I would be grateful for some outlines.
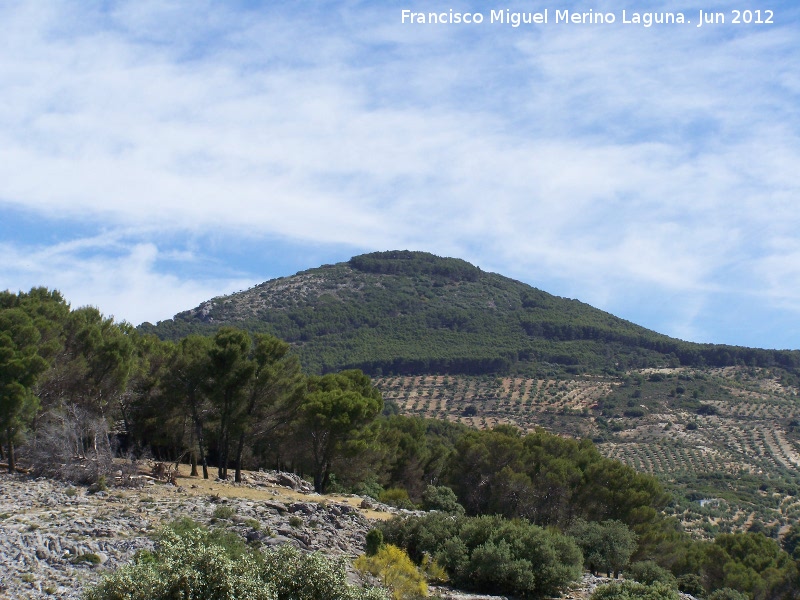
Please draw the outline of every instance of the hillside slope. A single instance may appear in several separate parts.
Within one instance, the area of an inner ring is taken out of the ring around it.
[[[324,266],[267,282],[238,294],[215,298],[158,325],[143,324],[142,329],[173,340],[192,332],[208,333],[228,324],[276,335],[291,342],[309,372],[358,366],[373,375],[388,405],[402,413],[458,421],[481,429],[508,422],[526,430],[539,426],[558,434],[593,438],[602,453],[660,477],[675,494],[674,514],[697,536],[764,526],[776,533],[800,516],[800,352],[688,343],[661,335],[574,300],[560,298],[498,274],[486,273],[462,260],[438,257],[425,253],[397,251],[358,256],[345,263]]]
[[[215,298],[156,325],[145,323],[139,328],[165,339],[177,339],[191,333],[209,333],[224,325],[234,325],[255,332],[268,332],[292,343],[308,371],[321,372],[354,367],[374,375],[523,373],[532,374],[598,372],[622,372],[631,368],[675,366],[778,366],[793,370],[800,367],[800,352],[776,351],[683,342],[646,329],[575,300],[561,298],[503,276],[484,272],[463,260],[439,257],[423,252],[393,251],[357,256],[344,263],[309,269],[293,276],[271,280],[237,294]]]

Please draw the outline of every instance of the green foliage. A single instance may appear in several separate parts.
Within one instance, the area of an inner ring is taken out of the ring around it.
[[[591,600],[679,600],[680,596],[676,590],[670,586],[659,583],[647,585],[633,581],[624,581],[620,582],[614,582],[599,586],[591,597]]]
[[[368,556],[373,556],[385,545],[383,533],[380,529],[371,529],[366,535],[366,547],[365,554]]]
[[[754,600],[763,600],[781,597],[788,590],[792,589],[797,576],[797,566],[788,554],[782,550],[776,541],[756,533],[719,534],[711,544],[706,545],[701,568],[707,590],[730,588],[749,594]]]
[[[551,530],[546,530],[521,520],[507,520],[498,516],[467,517],[440,513],[430,513],[421,517],[396,518],[381,525],[387,541],[406,549],[414,560],[421,561],[427,553],[444,567],[455,585],[478,591],[513,595],[523,598],[537,598],[556,595],[559,589],[578,578],[582,570],[582,557],[579,549],[570,538]]]
[[[21,308],[14,307],[4,308],[0,305],[0,432],[4,433],[9,451],[8,462],[9,471],[15,471],[14,444],[19,442],[18,436],[25,430],[35,415],[40,403],[31,390],[38,378],[47,368],[47,363],[39,351],[41,335],[32,318]]]
[[[704,597],[705,591],[702,582],[702,578],[698,575],[692,573],[690,574],[684,574],[677,578],[677,582],[678,590],[681,592],[692,595],[698,598]]]
[[[88,489],[88,492],[93,494],[99,492],[108,490],[108,484],[107,479],[105,475],[100,475],[97,480],[97,481],[91,484]]]
[[[156,551],[152,553],[140,552],[132,564],[114,572],[84,594],[85,600],[170,600],[177,598],[212,600],[229,600],[233,598],[245,598],[256,600],[385,600],[385,595],[377,590],[357,588],[347,583],[344,564],[331,561],[319,553],[303,554],[288,545],[261,553],[223,541],[219,535],[199,527],[183,522],[176,528],[167,528],[162,532]]]
[[[428,554],[424,554],[420,565],[420,569],[424,574],[428,582],[436,584],[443,584],[449,582],[449,577],[445,569],[433,558]]]
[[[380,497],[380,494],[384,491],[383,487],[379,482],[375,474],[372,474],[357,485],[354,490],[357,495],[368,496],[376,500]]]
[[[302,428],[307,434],[311,447],[311,451],[315,490],[320,493],[326,489],[331,471],[331,463],[345,448],[345,443],[379,414],[382,407],[382,399],[379,391],[375,389],[367,376],[356,370],[308,378],[306,395],[300,408]]]
[[[800,523],[794,523],[790,528],[783,538],[781,543],[783,550],[789,554],[796,561],[800,560]]]
[[[362,588],[348,584],[345,561],[330,559],[320,552],[303,553],[291,546],[286,544],[264,553],[262,570],[260,575],[262,580],[275,589],[276,600],[388,600],[385,591],[377,588]]]
[[[626,567],[637,546],[637,535],[624,524],[618,521],[590,522],[579,519],[568,528],[568,534],[575,539],[583,554],[585,567],[591,572],[595,574],[600,571],[616,575]]]
[[[660,583],[672,588],[678,588],[677,580],[673,574],[653,561],[639,561],[631,564],[626,570],[626,577],[647,585],[651,585],[656,583]]]
[[[746,594],[730,588],[723,588],[716,590],[709,595],[706,600],[750,600],[750,597]]]
[[[412,501],[410,500],[408,492],[403,488],[391,488],[382,492],[378,498],[380,502],[392,506],[412,510],[416,508]]]
[[[101,560],[100,556],[94,553],[85,553],[79,555],[74,558],[71,562],[75,564],[82,563],[86,563],[94,565],[100,564]]]
[[[213,512],[213,517],[217,519],[231,519],[235,515],[235,511],[233,507],[228,506],[224,505],[218,505]]]
[[[429,485],[423,494],[422,498],[424,510],[434,510],[461,515],[465,512],[464,507],[459,503],[456,495],[450,487]]]
[[[381,482],[387,487],[401,487],[407,490],[413,502],[420,502],[426,486],[426,482],[443,480],[456,441],[468,430],[465,426],[444,421],[403,416],[391,416],[377,419],[358,434],[367,446],[358,453],[362,458],[370,457],[370,463],[367,469],[366,482]],[[383,488],[369,495],[377,498]]]
[[[632,527],[645,525],[657,519],[658,510],[664,506],[667,498],[657,479],[638,473],[631,468],[601,456],[591,441],[565,439],[540,430],[524,436],[512,427],[498,427],[491,431],[469,432],[457,441],[449,469],[451,481],[460,501],[469,514],[501,514],[509,518],[522,517],[540,525],[557,525],[565,528],[576,515],[592,521],[619,520]]]
[[[155,326],[144,323],[140,329],[174,341],[190,333],[212,333],[221,325],[235,324],[254,332],[268,333],[293,343],[306,370],[323,374],[337,369],[358,368],[372,374],[464,373],[471,374],[546,371],[556,365],[559,370],[614,371],[676,363],[697,366],[746,364],[783,367],[792,371],[800,367],[800,352],[759,350],[729,346],[687,343],[658,334],[576,301],[557,297],[500,275],[485,272],[461,260],[439,257],[421,252],[394,251],[356,256],[346,263],[320,267],[297,274],[303,285],[292,285],[294,278],[270,281],[236,295],[215,299]]]

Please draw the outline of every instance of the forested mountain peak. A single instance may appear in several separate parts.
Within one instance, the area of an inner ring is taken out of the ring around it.
[[[193,332],[210,333],[222,325],[234,325],[255,332],[269,333],[292,343],[306,369],[318,373],[356,366],[371,374],[463,373],[468,374],[620,372],[633,368],[676,366],[725,366],[729,365],[772,366],[795,369],[800,365],[800,352],[772,351],[685,342],[662,335],[575,300],[562,298],[495,273],[488,273],[461,259],[435,256],[429,253],[400,250],[362,254],[342,263],[325,265],[265,282],[245,291],[215,298],[156,325],[144,323],[140,330],[155,333],[163,339],[177,339]]]

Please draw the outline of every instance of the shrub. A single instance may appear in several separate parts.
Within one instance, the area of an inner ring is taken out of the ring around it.
[[[237,544],[220,532],[210,531],[186,519],[162,531],[156,551],[137,553],[133,564],[117,570],[84,594],[84,600],[171,600],[175,598],[201,598],[205,600],[228,600],[234,598],[246,598],[252,600],[387,600],[382,590],[353,587],[347,583],[344,563],[331,561],[319,553],[303,554],[289,545],[262,553],[247,549],[239,537]]]
[[[73,564],[86,563],[96,565],[101,563],[101,558],[97,554],[91,553],[86,553],[77,556],[71,561]]]
[[[213,517],[219,519],[229,519],[234,516],[235,512],[233,507],[222,505],[218,505],[215,509],[213,513]]]
[[[579,578],[582,571],[582,558],[580,550],[572,539],[555,531],[545,530],[526,521],[505,519],[498,516],[467,517],[442,513],[430,513],[421,517],[396,518],[381,525],[387,541],[405,548],[414,560],[422,561],[426,552],[446,569],[451,581],[456,585],[488,593],[513,595],[523,598],[538,598],[557,595],[560,588]]]
[[[378,481],[376,477],[374,475],[367,477],[367,478],[355,487],[355,493],[362,496],[368,496],[376,500],[378,500],[384,489]]]
[[[677,578],[678,591],[698,597],[702,597],[706,594],[702,584],[702,579],[699,575],[692,573],[684,574]]]
[[[637,535],[620,521],[608,520],[601,523],[579,519],[570,528],[567,533],[574,538],[583,553],[585,567],[594,574],[600,571],[617,574],[628,565],[631,556],[637,547]]]
[[[465,510],[463,506],[458,502],[455,492],[450,488],[446,486],[435,486],[429,485],[426,489],[422,496],[423,510],[436,510],[449,513],[460,514],[464,514]]]
[[[260,576],[263,581],[275,590],[275,597],[279,600],[389,600],[385,590],[374,588],[361,588],[347,584],[347,575],[345,563],[340,560],[331,560],[320,552],[305,554],[287,544],[264,552]]]
[[[591,600],[679,600],[680,597],[677,590],[663,584],[659,583],[648,585],[632,581],[621,581],[599,586],[591,597]]]
[[[385,545],[383,533],[380,529],[371,529],[366,535],[366,549],[365,551],[367,556],[373,556]]]
[[[390,488],[381,493],[379,497],[379,501],[388,505],[411,510],[416,508],[410,499],[407,491],[403,488]]]
[[[362,555],[355,562],[355,567],[362,572],[368,572],[379,579],[384,587],[390,590],[393,600],[403,600],[427,596],[427,587],[424,576],[414,564],[406,552],[396,546],[390,544],[382,546],[373,556]]]
[[[299,528],[303,526],[303,521],[301,517],[294,515],[289,518],[289,525],[294,528]]]
[[[646,412],[642,408],[634,407],[635,408],[630,408],[624,411],[623,416],[630,418],[640,418],[644,416]]]
[[[657,583],[661,583],[672,588],[677,588],[677,581],[673,574],[653,561],[640,561],[631,564],[625,572],[626,578],[631,579],[646,585],[651,585]]]
[[[749,600],[749,596],[746,594],[730,588],[723,588],[716,590],[708,596],[707,600]]]
[[[420,570],[424,573],[427,580],[432,583],[441,584],[448,582],[449,578],[446,571],[436,560],[426,553],[420,565]]]
[[[88,492],[92,494],[102,491],[107,491],[108,487],[107,480],[105,475],[99,475],[96,481],[89,486]]]
[[[703,416],[710,416],[718,414],[718,409],[714,405],[706,404],[701,404],[697,409],[697,414]]]

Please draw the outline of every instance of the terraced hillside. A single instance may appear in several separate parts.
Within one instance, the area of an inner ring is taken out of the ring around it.
[[[480,428],[491,428],[498,424],[512,424],[528,430],[540,426],[579,436],[589,434],[591,421],[584,418],[590,415],[590,410],[619,383],[610,378],[588,377],[577,379],[539,379],[518,377],[466,376],[443,376],[442,375],[385,377],[375,380],[386,400],[395,402],[403,413],[424,417],[445,419]],[[564,417],[581,417],[574,419],[564,419]]]
[[[792,378],[779,370],[730,367],[713,369],[670,368],[634,370],[620,376],[584,376],[577,379],[440,375],[383,377],[376,380],[386,400],[395,404],[402,413],[455,421],[479,428],[490,428],[500,424],[512,424],[526,430],[541,427],[560,434],[593,438],[602,452],[640,470],[658,475],[675,493],[677,500],[670,510],[698,535],[751,527],[780,529],[800,516],[800,393]]]
[[[800,410],[797,397],[800,378],[800,351],[770,350],[684,342],[646,329],[575,300],[560,298],[498,274],[484,272],[466,261],[419,252],[393,251],[357,256],[344,263],[324,266],[266,282],[241,293],[212,299],[156,325],[143,324],[140,330],[174,340],[191,333],[210,333],[225,325],[273,334],[291,343],[306,371],[318,373],[358,367],[377,379],[386,399],[395,403],[401,412],[462,422],[478,428],[510,423],[525,429],[540,427],[565,435],[591,437],[605,453],[642,470],[657,474],[673,488],[679,501],[672,508],[697,535],[733,527],[781,527],[800,512],[796,499],[800,481]]]

